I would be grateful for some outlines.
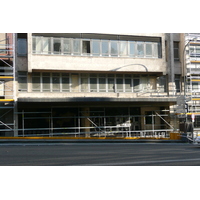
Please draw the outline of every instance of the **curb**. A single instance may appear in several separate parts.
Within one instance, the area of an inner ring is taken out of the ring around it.
[[[101,140],[91,139],[55,139],[0,139],[0,144],[3,143],[187,143],[189,142],[178,140],[144,140],[146,139],[140,140],[126,140],[119,139],[115,140],[105,139]]]

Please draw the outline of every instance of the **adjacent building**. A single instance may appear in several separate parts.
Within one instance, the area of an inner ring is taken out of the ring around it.
[[[7,54],[0,49],[2,74],[4,82],[0,85],[2,101],[2,108],[12,104],[13,116],[13,126],[11,126],[5,117],[7,113],[3,111],[0,121],[2,126],[1,135],[8,136],[62,136],[85,137],[146,137],[169,138],[171,132],[179,131],[179,124],[177,98],[181,99],[184,95],[184,56],[183,51],[185,47],[185,35],[177,33],[151,33],[145,34],[141,33],[133,34],[111,33],[21,33],[12,35],[13,39],[14,58],[6,58]],[[13,83],[13,98],[7,98],[6,93],[6,80],[9,84]],[[13,74],[8,81],[5,77],[7,72],[7,66],[12,65]],[[7,42],[9,34],[3,34]]]

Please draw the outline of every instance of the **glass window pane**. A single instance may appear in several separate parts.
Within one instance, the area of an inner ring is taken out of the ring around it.
[[[133,42],[129,42],[129,55],[130,57],[134,57],[135,55],[135,43]]]
[[[33,53],[41,53],[41,37],[33,37],[33,42],[32,40],[33,44],[32,43],[33,47],[32,45],[33,48]]]
[[[150,43],[146,43],[146,57],[152,57],[152,44]]]
[[[157,58],[158,58],[158,43],[154,43],[153,48],[154,46],[154,57]]]
[[[132,91],[131,84],[131,79],[125,79],[125,92],[131,92]]]
[[[53,38],[53,50],[54,54],[60,54],[61,52],[61,39],[59,38]]]
[[[138,42],[137,45],[137,56],[140,57],[144,57],[144,43],[142,42]]]
[[[174,49],[174,60],[179,60],[179,50],[178,49]]]
[[[43,85],[42,83],[43,87],[43,92],[50,92],[50,77],[42,77],[42,79]]]
[[[23,77],[19,76],[18,79],[18,84],[19,82],[18,88],[19,86],[18,91],[27,91],[27,77]]]
[[[83,40],[82,43],[82,53],[85,54],[90,54],[90,41],[86,40],[88,41]]]
[[[138,91],[139,90],[140,80],[138,79],[134,79],[133,81],[134,91]]]
[[[108,78],[108,92],[114,92],[115,90],[114,82],[114,78]]]
[[[90,92],[97,92],[97,78],[90,78]]]
[[[161,78],[160,76],[158,80],[159,84],[159,91],[162,92],[166,92],[167,90],[166,77],[167,76],[161,76]]]
[[[19,56],[26,56],[27,54],[27,39],[19,38],[17,41],[17,52]]]
[[[176,92],[180,92],[180,80],[175,79],[177,80],[175,80]]]
[[[123,92],[123,79],[119,79],[119,77],[116,81],[117,92]]]
[[[40,77],[32,77],[32,91],[40,91]]]
[[[128,47],[127,49],[128,46],[126,41],[120,41],[120,56],[127,56],[127,51]]]
[[[44,36],[43,40],[42,53],[46,54],[50,54],[51,52],[51,48],[50,50],[51,46],[50,42],[51,42],[50,38],[45,38]]]
[[[76,55],[80,55],[80,40],[78,39],[74,39],[73,42],[73,54]]]
[[[106,92],[106,79],[104,78],[99,78],[99,92]]]
[[[84,92],[88,92],[88,78],[81,78],[81,91]]]
[[[62,91],[69,91],[69,78],[67,77],[62,77]]]
[[[71,54],[71,40],[69,39],[64,39],[63,42],[63,53],[66,54]]]
[[[111,41],[111,56],[118,56],[118,42],[116,41]]]
[[[60,92],[60,78],[59,73],[57,76],[56,74],[52,76],[52,87],[54,88],[52,88],[54,92]]]
[[[108,56],[109,54],[109,42],[104,40],[102,42],[102,56]]]
[[[93,40],[92,43],[92,54],[94,55],[98,55],[96,56],[100,55],[100,41],[96,40]]]

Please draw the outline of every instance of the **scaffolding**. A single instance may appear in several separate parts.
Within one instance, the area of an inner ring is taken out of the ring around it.
[[[143,115],[133,115],[129,114],[125,115],[106,115],[104,108],[100,111],[81,111],[79,108],[77,115],[72,114],[63,116],[57,116],[53,114],[53,110],[52,108],[47,111],[41,112],[28,112],[23,110],[17,113],[21,120],[21,125],[18,130],[19,132],[19,137],[42,136],[52,137],[59,136],[63,136],[95,138],[101,137],[112,138],[146,138],[169,139],[170,133],[174,131],[174,127],[164,118],[169,118],[169,110],[166,110],[159,114],[160,111],[152,111],[151,114]],[[30,127],[30,119],[33,125],[35,120],[46,121],[46,127]],[[62,123],[63,120],[65,123],[70,122],[65,126],[57,126],[56,123],[58,122]],[[143,128],[141,128],[141,123],[143,123]],[[159,120],[160,124],[156,123]]]
[[[0,47],[0,136],[14,136],[15,124],[14,115],[14,111],[16,103],[15,98],[15,65],[15,47],[14,43],[15,39],[15,35],[10,33],[0,33],[1,34]]]
[[[185,61],[186,75],[185,73],[186,81],[186,90],[185,95],[188,100],[188,102],[186,102],[187,110],[187,122],[193,126],[192,131],[194,133],[194,137],[198,135],[200,131],[200,33],[186,33],[185,36],[186,50]],[[195,116],[195,121],[192,120],[192,116]]]

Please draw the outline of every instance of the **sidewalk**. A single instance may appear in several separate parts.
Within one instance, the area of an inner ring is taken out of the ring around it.
[[[71,138],[47,137],[43,138],[35,137],[26,138],[12,137],[0,137],[0,144],[3,143],[186,143],[186,141],[179,140],[161,139],[137,139],[123,138],[125,139],[117,138],[112,139],[108,138]]]

